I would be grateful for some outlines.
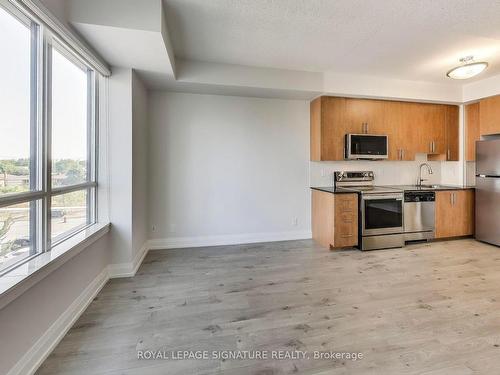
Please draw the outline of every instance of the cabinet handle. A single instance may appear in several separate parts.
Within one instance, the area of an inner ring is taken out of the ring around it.
[[[370,124],[366,123],[366,134],[370,133],[369,132],[369,125]]]
[[[432,153],[432,140],[430,143],[430,153]]]
[[[447,160],[449,161],[451,158],[451,152],[449,148],[447,151]]]
[[[453,193],[451,193],[450,196],[450,203],[452,207],[453,205]]]
[[[403,148],[401,151],[401,160],[403,160],[404,159],[405,151]]]

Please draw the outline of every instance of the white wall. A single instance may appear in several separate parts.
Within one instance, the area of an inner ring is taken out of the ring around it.
[[[148,95],[145,87],[132,69],[113,67],[113,75],[109,78],[110,145],[109,149],[110,161],[110,219],[113,225],[111,229],[112,245],[112,252],[111,263],[122,269],[116,273],[133,274],[132,270],[138,263],[145,250],[144,246],[148,235],[148,206],[147,202],[148,184],[148,163],[147,159],[148,151],[148,120],[147,109]]]
[[[148,94],[145,87],[138,77],[134,73],[132,77],[132,154],[133,158],[132,163],[132,256],[135,257],[148,239],[149,232],[148,201],[148,187],[149,183],[148,172]]]
[[[151,234],[152,238],[173,241],[176,245],[241,242],[247,242],[257,238],[268,239],[310,237],[310,222],[309,161],[309,101],[304,101],[157,92],[152,92],[149,99],[150,129],[150,224],[156,228]]]
[[[112,243],[112,251],[111,262],[117,264],[130,262],[132,258],[131,250],[132,236],[132,69],[113,68],[113,74],[109,79],[109,150],[110,182],[110,220],[113,224],[111,229]]]
[[[500,94],[500,75],[491,77],[470,83],[463,86],[463,102],[467,103],[468,102],[473,101],[487,97],[496,95]]]

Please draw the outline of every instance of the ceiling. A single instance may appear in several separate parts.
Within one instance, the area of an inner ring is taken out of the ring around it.
[[[478,79],[500,74],[500,1],[492,0],[300,0],[163,0],[166,10],[167,22],[176,57],[185,59],[262,67],[376,76],[408,80],[462,84],[445,77],[446,71],[458,64],[458,58],[471,54],[478,60],[487,60],[491,66]]]

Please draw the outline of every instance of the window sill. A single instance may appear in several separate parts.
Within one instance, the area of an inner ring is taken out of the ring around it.
[[[53,248],[51,251],[41,254],[0,277],[0,309],[28,290],[31,287],[54,271],[94,242],[109,232],[110,224],[97,223],[78,233]]]

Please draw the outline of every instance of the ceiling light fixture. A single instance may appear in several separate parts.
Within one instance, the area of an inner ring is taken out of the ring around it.
[[[466,56],[459,60],[462,64],[461,66],[457,66],[446,73],[449,78],[456,79],[467,79],[475,76],[479,74],[483,71],[489,66],[487,62],[473,62],[473,56]]]

